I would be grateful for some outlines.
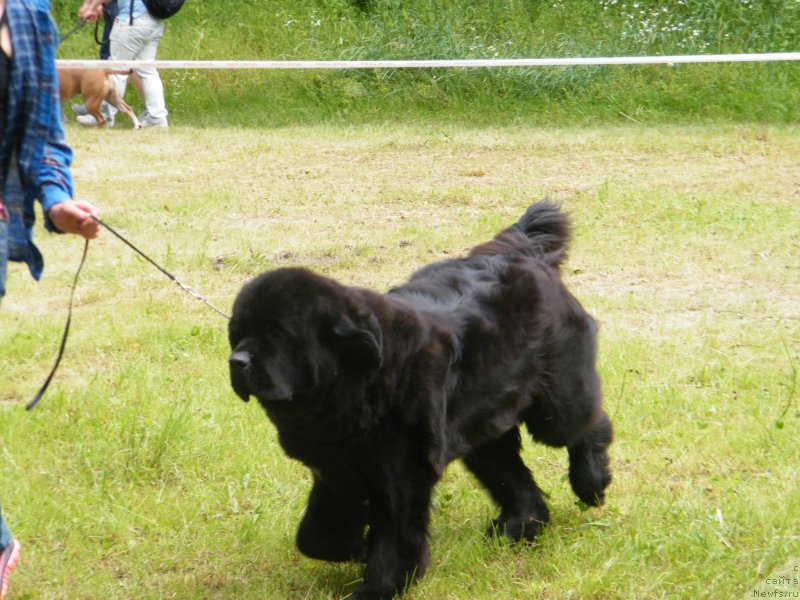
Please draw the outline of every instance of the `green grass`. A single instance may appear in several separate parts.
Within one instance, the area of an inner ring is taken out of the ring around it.
[[[359,60],[426,58],[515,58],[797,51],[800,46],[800,5],[794,0],[686,0],[681,2],[593,0],[556,1],[510,0],[477,3],[465,0],[269,0],[207,0],[189,3],[169,22],[158,52],[162,59]],[[635,121],[648,124],[753,121],[775,123],[797,123],[800,103],[800,73],[795,62],[742,64],[472,69],[421,69],[317,71],[221,71],[162,70],[172,122],[195,125],[280,127],[294,124],[418,122],[431,117],[465,125],[514,124],[545,126]],[[60,58],[96,58],[97,49],[88,28],[65,41],[59,51]],[[62,32],[74,25],[80,0],[64,0],[54,7]],[[127,96],[138,109],[142,105],[131,93]]]
[[[293,127],[264,130],[174,128],[165,132],[120,129],[98,132],[69,127],[78,197],[95,201],[104,217],[173,273],[226,310],[243,282],[264,269],[303,264],[348,283],[385,290],[425,263],[460,253],[515,220],[529,203],[547,194],[563,202],[575,222],[575,238],[564,275],[570,287],[601,323],[600,370],[617,437],[612,449],[614,477],[605,509],[581,511],[568,487],[565,454],[526,442],[525,459],[549,497],[553,523],[534,546],[518,546],[484,540],[482,532],[495,511],[486,495],[460,465],[452,465],[436,490],[432,528],[432,567],[410,598],[741,598],[772,571],[800,557],[800,516],[797,370],[800,363],[798,127],[735,126],[534,128],[504,127],[466,128],[439,124],[427,126]],[[14,264],[0,314],[0,497],[4,515],[23,546],[23,558],[12,579],[12,599],[69,598],[340,598],[360,580],[359,567],[314,562],[299,556],[292,541],[311,481],[305,469],[282,455],[273,429],[257,405],[241,403],[227,386],[225,321],[175,286],[108,233],[92,244],[78,291],[71,338],[61,369],[39,408],[27,414],[22,406],[37,390],[56,356],[81,240],[36,232],[48,266],[38,285]]]

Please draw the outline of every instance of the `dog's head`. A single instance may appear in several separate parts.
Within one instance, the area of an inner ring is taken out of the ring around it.
[[[232,388],[245,402],[253,395],[266,407],[289,402],[309,402],[321,397],[339,377],[347,373],[375,371],[382,365],[382,333],[377,319],[358,293],[331,280],[302,269],[282,269],[262,274],[244,286],[236,298],[229,327],[229,339],[232,350],[229,360]]]

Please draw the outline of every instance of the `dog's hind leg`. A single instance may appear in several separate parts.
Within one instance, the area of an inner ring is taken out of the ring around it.
[[[578,442],[568,447],[569,459],[569,477],[572,489],[581,501],[592,506],[600,506],[605,500],[605,489],[611,481],[611,475],[607,450],[613,439],[613,429],[607,415],[603,414],[596,425]]]
[[[487,490],[501,509],[500,516],[493,523],[490,533],[498,532],[515,541],[524,540],[531,541],[549,521],[549,510],[543,498],[543,494],[520,456],[521,444],[519,429],[515,427],[500,438],[474,450],[464,458],[465,464]]]
[[[105,123],[106,119],[102,112],[100,108],[102,100],[99,98],[92,98],[86,101],[86,108],[88,113],[94,117],[96,122],[95,126],[98,128],[102,127]]]
[[[368,509],[364,500],[356,497],[344,497],[320,480],[315,480],[310,494],[306,511],[298,530],[296,541],[298,549],[310,558],[335,562],[339,562],[364,559],[366,552],[365,530],[368,516]]]
[[[105,98],[107,102],[116,108],[120,111],[125,113],[132,121],[135,129],[141,129],[141,124],[138,119],[133,110],[121,97],[115,87],[111,84],[110,89]]]

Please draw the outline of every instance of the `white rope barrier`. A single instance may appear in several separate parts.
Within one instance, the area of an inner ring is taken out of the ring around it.
[[[148,68],[169,69],[330,69],[338,70],[357,69],[451,68],[534,67],[557,66],[565,67],[572,66],[686,64],[800,61],[800,52],[781,53],[650,56],[564,58],[476,59],[371,60],[334,60],[330,61],[306,60],[248,61],[187,60],[124,61],[120,60],[57,60],[57,67],[67,69],[86,69],[91,68],[114,69]]]

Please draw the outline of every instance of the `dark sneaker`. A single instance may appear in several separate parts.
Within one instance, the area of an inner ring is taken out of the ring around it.
[[[20,557],[20,544],[15,538],[11,542],[8,546],[0,555],[0,600],[5,600],[8,587],[9,578]]]
[[[84,104],[75,103],[71,105],[71,108],[75,114],[79,116],[83,116],[88,115],[88,110]]]

